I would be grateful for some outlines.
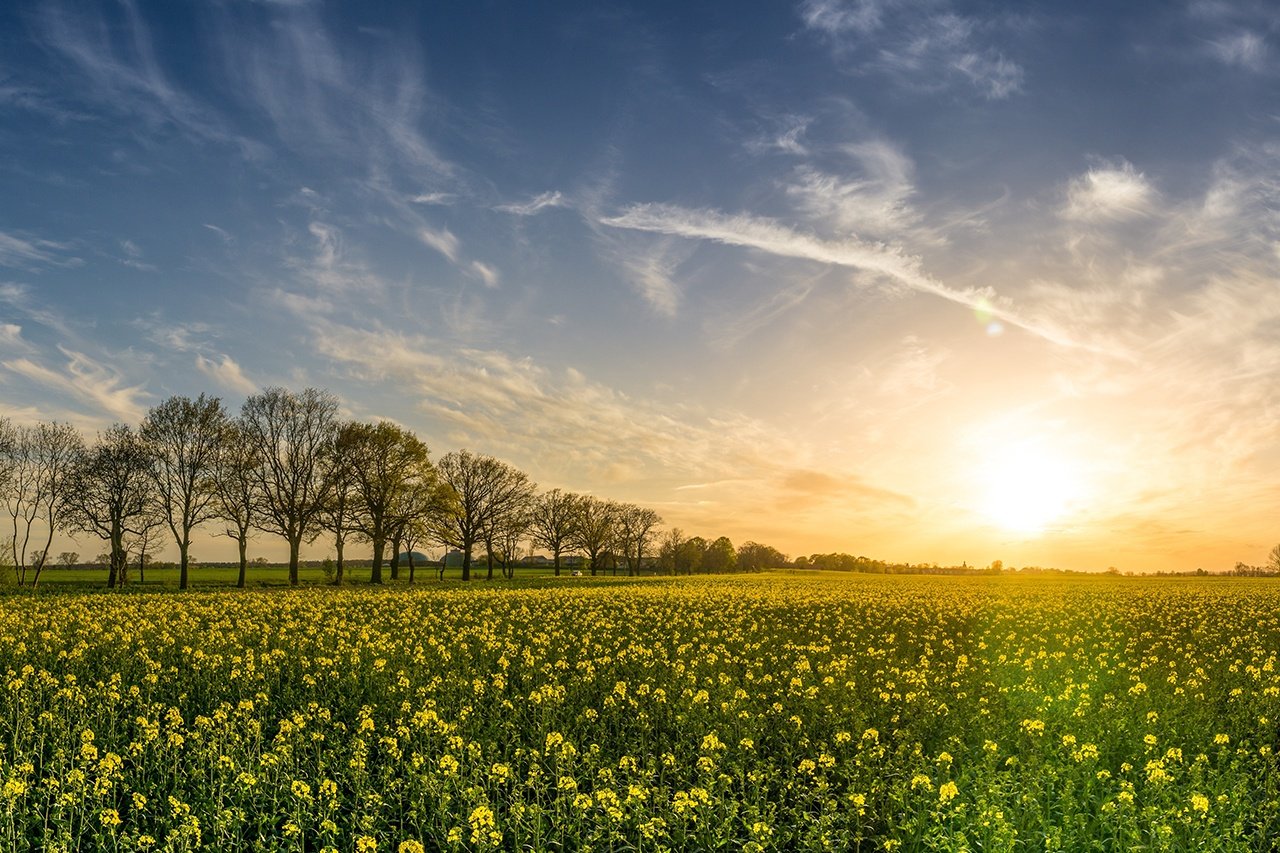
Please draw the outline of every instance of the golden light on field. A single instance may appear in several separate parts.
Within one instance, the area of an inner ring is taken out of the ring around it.
[[[1053,449],[1034,439],[994,451],[983,462],[979,474],[978,505],[974,508],[993,524],[1011,533],[1027,535],[1036,535],[1061,522],[1070,514],[1073,506],[1084,497],[1084,484],[1079,467]]]

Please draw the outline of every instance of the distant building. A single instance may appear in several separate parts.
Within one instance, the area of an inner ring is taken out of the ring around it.
[[[415,550],[412,552],[414,566],[423,565],[433,560],[421,552]],[[398,562],[403,565],[408,565],[410,556],[408,552],[401,552],[398,556]]]
[[[446,568],[461,568],[463,564],[463,553],[459,550],[455,549],[447,552],[444,558],[444,564]]]

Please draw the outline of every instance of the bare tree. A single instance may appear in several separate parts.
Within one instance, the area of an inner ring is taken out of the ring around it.
[[[355,463],[344,439],[346,424],[338,426],[334,441],[330,447],[330,458],[327,463],[330,474],[330,489],[317,519],[320,526],[334,537],[336,560],[333,585],[341,585],[345,578],[345,544],[348,535],[357,532],[359,509],[359,496]]]
[[[580,496],[556,488],[543,493],[535,500],[531,509],[529,534],[534,544],[552,552],[555,577],[561,575],[561,557],[572,545],[578,520]]]
[[[2,492],[5,508],[11,523],[11,540],[8,544],[19,585],[25,584],[29,573],[32,587],[37,585],[46,561],[55,531],[59,527],[71,472],[85,446],[79,431],[70,425],[55,422],[15,428],[8,427],[0,438],[0,451],[3,455],[0,468],[7,483]],[[44,546],[37,546],[42,534]]]
[[[385,547],[390,541],[395,547],[395,557],[399,556],[401,543],[394,534],[415,516],[428,514],[441,503],[441,484],[429,457],[428,447],[411,432],[389,422],[373,423],[353,423],[343,426],[339,436],[339,444],[351,467],[358,504],[354,525],[359,534],[373,545],[371,576],[372,583],[381,583]]]
[[[1280,544],[1278,544],[1268,553],[1268,568],[1275,572],[1280,572]]]
[[[65,568],[69,569],[79,562],[80,553],[72,551],[59,552],[58,559],[59,563]]]
[[[137,520],[133,525],[134,531],[132,536],[125,538],[124,547],[127,555],[137,555],[138,581],[141,583],[145,582],[145,569],[149,562],[149,557],[155,549],[158,538],[163,534],[161,529],[168,523],[164,512],[157,499]],[[128,580],[128,564],[127,559],[117,580],[122,587]]]
[[[661,523],[662,519],[654,510],[631,504],[624,504],[618,515],[618,539],[622,551],[628,562],[628,575],[639,575],[644,553],[653,540],[655,528]]]
[[[536,488],[525,473],[508,465],[505,485],[501,494],[496,496],[487,520],[483,527],[482,536],[486,551],[487,579],[492,581],[495,558],[499,556],[504,545],[523,539],[529,527],[528,514]],[[504,576],[506,576],[505,564],[503,560]]]
[[[109,587],[115,587],[124,573],[126,556],[125,537],[138,534],[141,521],[154,506],[156,498],[153,479],[150,472],[151,461],[145,445],[127,425],[116,424],[102,433],[94,446],[81,454],[68,479],[65,508],[66,521],[72,528],[97,535],[110,545]]]
[[[242,423],[236,419],[225,426],[214,471],[213,484],[217,497],[218,517],[225,522],[223,534],[236,540],[238,545],[239,567],[237,587],[245,588],[247,580],[247,546],[250,530],[256,526],[256,517],[260,503],[257,476],[259,461],[256,449]]]
[[[219,398],[202,395],[194,400],[181,396],[173,396],[151,409],[144,419],[139,432],[151,455],[151,473],[157,488],[164,519],[179,549],[179,589],[187,589],[189,582],[189,551],[192,528],[218,516],[219,509],[214,474],[227,423],[227,416]]]
[[[527,538],[531,524],[529,508],[526,507],[508,515],[495,526],[494,540],[498,559],[503,576],[507,579],[513,578],[516,563],[521,553],[520,543]]]
[[[681,567],[685,538],[683,530],[678,527],[672,527],[662,539],[660,546],[660,563],[663,569],[671,574],[678,574]]]
[[[249,397],[243,405],[241,420],[245,431],[256,451],[258,465],[255,474],[260,507],[254,522],[261,530],[284,537],[289,545],[289,582],[297,586],[299,553],[302,541],[309,541],[318,533],[318,517],[325,507],[332,481],[330,448],[335,437],[337,402],[331,394],[310,387],[296,394],[278,386]]]
[[[606,555],[614,540],[618,505],[593,496],[585,496],[578,503],[578,516],[572,539],[573,548],[583,553],[589,561],[591,575],[596,576],[599,570],[603,570],[602,557]]]
[[[493,521],[511,508],[526,503],[535,488],[525,473],[495,458],[463,450],[451,453],[441,458],[437,466],[441,479],[452,491],[450,505],[433,527],[433,536],[443,543],[460,549],[463,555],[462,580],[470,581],[471,551],[491,528]]]

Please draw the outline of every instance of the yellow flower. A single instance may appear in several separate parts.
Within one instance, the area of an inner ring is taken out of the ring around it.
[[[959,793],[958,787],[954,781],[948,781],[939,787],[939,801],[944,804],[948,803],[956,797]]]

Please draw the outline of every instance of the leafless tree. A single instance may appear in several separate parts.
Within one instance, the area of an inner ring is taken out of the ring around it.
[[[654,510],[632,504],[624,504],[618,515],[618,539],[628,564],[627,575],[639,575],[644,553],[653,540],[656,527],[661,523],[662,519]]]
[[[538,496],[531,509],[529,534],[534,544],[550,551],[553,557],[554,573],[558,577],[561,573],[561,557],[572,545],[578,520],[580,496],[560,489],[552,489]]]
[[[289,582],[297,586],[299,553],[302,541],[310,541],[318,532],[319,516],[326,504],[332,484],[331,447],[335,437],[337,402],[331,394],[310,387],[296,394],[278,386],[249,397],[243,405],[241,419],[244,430],[256,452],[258,463],[255,473],[260,512],[256,513],[255,523],[261,530],[284,537],[289,544]]]
[[[524,505],[532,495],[535,487],[524,472],[494,458],[464,450],[451,453],[441,458],[437,466],[441,479],[452,491],[449,508],[434,526],[433,535],[441,542],[460,549],[463,555],[462,579],[469,582],[471,574],[471,553],[476,544],[482,541],[495,520],[515,506]]]
[[[238,545],[239,565],[237,587],[245,588],[247,580],[247,546],[250,530],[254,528],[259,505],[258,479],[257,474],[259,464],[255,446],[250,440],[242,423],[233,419],[225,425],[214,471],[213,486],[217,496],[217,515],[225,524],[223,534],[236,540]]]
[[[584,496],[578,504],[578,516],[572,539],[572,547],[585,555],[589,563],[591,575],[595,576],[598,572],[603,570],[602,558],[607,554],[615,539],[616,520],[619,509],[617,504],[592,496]]]
[[[96,444],[81,454],[68,479],[65,508],[67,523],[74,529],[97,535],[110,545],[109,587],[115,587],[124,573],[127,556],[125,538],[139,533],[142,521],[149,512],[153,512],[157,497],[150,469],[151,461],[145,445],[130,427],[117,424],[101,433]]]
[[[218,516],[219,508],[214,476],[222,443],[226,433],[227,416],[219,398],[201,395],[194,400],[183,396],[173,396],[149,410],[138,432],[151,457],[150,471],[157,487],[163,517],[179,549],[179,589],[187,589],[189,584],[189,552],[192,528]]]
[[[34,426],[8,427],[6,422],[4,434],[0,436],[0,475],[6,482],[1,492],[11,525],[11,539],[8,544],[19,584],[25,584],[29,574],[32,586],[37,585],[48,555],[54,534],[60,525],[71,472],[84,448],[84,442],[78,430],[68,424],[42,423]],[[43,533],[43,547],[38,544]]]

